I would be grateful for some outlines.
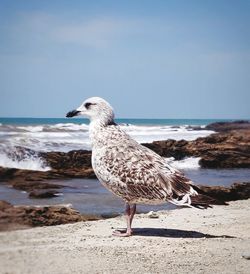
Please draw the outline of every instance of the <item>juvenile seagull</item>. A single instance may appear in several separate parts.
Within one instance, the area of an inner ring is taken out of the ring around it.
[[[115,231],[112,235],[119,236],[132,236],[132,231],[131,226],[134,215],[136,211],[136,204],[158,204],[168,202],[181,206],[197,207],[204,208],[209,207],[208,200],[205,195],[198,195],[197,191],[197,187],[193,186],[191,181],[185,177],[182,173],[167,164],[166,160],[151,150],[141,145],[134,140],[119,127],[114,121],[114,113],[112,108],[108,102],[101,98],[97,97],[92,97],[83,102],[81,106],[74,110],[67,113],[66,117],[71,117],[81,115],[87,116],[90,120],[89,130],[92,147],[92,165],[95,173],[100,182],[111,192],[124,200],[126,205],[126,210],[127,228],[125,232]]]

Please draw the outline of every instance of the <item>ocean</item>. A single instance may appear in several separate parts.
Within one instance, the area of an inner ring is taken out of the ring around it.
[[[47,170],[48,168],[34,153],[25,155],[21,160],[19,156],[17,147],[22,147],[36,151],[41,151],[45,152],[52,151],[58,151],[67,152],[71,150],[77,150],[82,149],[91,150],[90,141],[88,135],[88,120],[84,119],[48,118],[0,118],[0,166],[16,168],[40,170]],[[140,143],[147,143],[159,140],[173,139],[178,140],[184,139],[187,140],[193,140],[199,137],[205,137],[213,132],[203,129],[209,123],[217,121],[218,120],[180,119],[117,119],[116,121],[123,129]]]
[[[84,119],[48,118],[0,118],[0,166],[5,167],[45,171],[50,169],[43,160],[38,157],[36,152],[43,151],[60,151],[67,152],[71,150],[85,149],[90,150],[90,142],[88,136],[88,120]],[[5,200],[15,204],[39,205],[62,204],[70,204],[82,213],[101,214],[121,213],[123,209],[123,204],[120,200],[103,188],[97,180],[81,179],[74,179],[70,180],[63,180],[53,181],[53,183],[64,184],[65,186],[56,198],[48,199],[29,199],[27,193],[10,188],[5,184],[0,184],[0,200]],[[210,119],[116,119],[116,122],[129,134],[140,143],[152,142],[158,140],[174,139],[177,140],[194,140],[199,137],[204,137],[209,135],[214,132],[204,129],[206,125],[214,122],[231,120]],[[249,180],[250,176],[250,169],[201,169],[198,164],[199,158],[187,158],[180,161],[169,159],[170,163],[177,168],[182,170],[186,175],[197,184],[218,185],[228,186],[237,181]],[[161,206],[140,206],[138,211],[160,210],[158,209],[175,208],[171,204]],[[33,150],[32,154],[28,152],[20,157],[18,147],[22,147]]]

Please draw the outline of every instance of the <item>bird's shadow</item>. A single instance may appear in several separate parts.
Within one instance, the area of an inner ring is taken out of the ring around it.
[[[228,235],[217,235],[205,234],[201,232],[196,231],[192,231],[175,229],[155,228],[134,228],[133,231],[133,235],[138,236],[155,236],[159,237],[176,238],[236,238],[236,237]]]

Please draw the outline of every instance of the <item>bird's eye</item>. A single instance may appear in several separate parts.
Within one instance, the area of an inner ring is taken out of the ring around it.
[[[87,110],[92,104],[88,102],[84,104],[84,105]]]

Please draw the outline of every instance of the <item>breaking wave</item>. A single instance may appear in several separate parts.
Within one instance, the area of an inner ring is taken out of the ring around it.
[[[13,124],[0,124],[0,166],[36,170],[47,170],[49,167],[39,158],[38,153],[35,154],[30,152],[29,150],[40,152],[58,151],[65,152],[72,150],[78,150],[82,149],[89,150],[91,149],[91,144],[89,138],[88,130],[89,126],[86,124],[64,123],[59,123],[55,124],[29,124],[25,125]],[[194,140],[199,137],[204,137],[214,132],[200,128],[194,128],[189,125],[142,125],[120,124],[121,128],[124,130],[136,140],[141,143],[149,143],[154,141],[171,139],[178,140]],[[182,168],[186,168],[193,163],[193,166],[197,165],[198,161],[182,160],[185,162],[179,161],[178,163],[174,162]],[[20,156],[20,151],[17,147],[25,149],[27,151]]]
[[[174,160],[174,159],[172,156],[171,158],[167,158],[168,163],[173,167],[177,169],[187,170],[188,169],[199,169],[200,167],[199,163],[200,157],[187,157],[181,160]]]
[[[0,125],[0,142],[6,143],[9,146],[21,146],[40,151],[61,151],[66,152],[72,150],[85,149],[90,150],[91,146],[88,134],[88,125],[84,124],[64,123],[58,123],[60,124],[46,125]],[[213,131],[192,129],[190,126],[186,125],[177,126],[163,125],[148,125],[150,126],[142,125],[136,125],[124,124],[120,127],[140,143],[146,143],[161,140],[173,139],[176,140],[194,140],[199,137],[205,137],[214,132]]]
[[[24,149],[19,147],[7,148],[1,147],[0,156],[0,166],[4,167],[22,169],[33,170],[42,171],[46,171],[50,170],[50,167],[48,167],[43,159],[41,159],[37,153],[33,151]]]

